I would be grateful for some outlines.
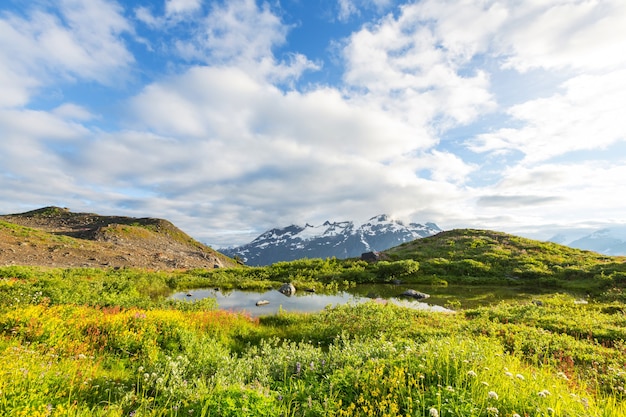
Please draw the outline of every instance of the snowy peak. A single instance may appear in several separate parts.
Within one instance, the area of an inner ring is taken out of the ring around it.
[[[587,230],[582,232],[575,230],[560,233],[552,237],[550,241],[581,249],[594,251],[600,253],[613,256],[626,255],[626,226],[622,225],[615,225],[608,228],[604,228],[593,231]]]
[[[333,222],[325,221],[321,226],[315,226],[308,223],[303,226],[291,225],[284,228],[274,228],[264,233],[248,244],[239,247],[223,250],[224,254],[232,257],[237,256],[250,265],[266,265],[281,261],[287,261],[302,258],[324,258],[331,257],[344,258],[360,256],[363,252],[384,250],[411,240],[439,233],[441,229],[434,223],[428,223],[424,225],[416,223],[405,224],[384,214],[373,217],[358,226],[352,221]]]

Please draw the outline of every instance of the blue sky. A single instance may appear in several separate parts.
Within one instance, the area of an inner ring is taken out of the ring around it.
[[[168,218],[195,238],[217,247],[246,243],[273,226],[347,220],[363,221],[382,212],[407,221],[435,222],[445,229],[460,227],[486,228],[546,239],[561,230],[626,224],[626,117],[626,3],[621,0],[548,0],[544,1],[436,0],[401,2],[386,0],[273,0],[269,1],[139,0],[4,0],[0,5],[0,213],[16,213],[52,204],[102,214]]]

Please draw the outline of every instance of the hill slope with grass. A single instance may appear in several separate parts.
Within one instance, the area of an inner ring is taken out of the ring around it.
[[[469,229],[458,229],[443,232],[433,236],[408,242],[385,251],[382,255],[391,260],[413,260],[419,262],[419,274],[423,276],[435,276],[454,282],[462,281],[468,283],[476,279],[484,283],[486,279],[513,284],[530,280],[544,285],[583,280],[587,278],[602,281],[626,282],[626,257],[614,257],[583,250],[576,249],[550,242],[543,242],[494,231]]]
[[[74,213],[65,208],[53,207],[47,207],[24,213],[0,216],[0,265],[20,265],[62,267],[131,267],[155,269],[209,268],[233,266],[236,262],[205,245],[195,240],[168,221],[154,218],[139,218],[115,216],[106,216],[90,213]]]

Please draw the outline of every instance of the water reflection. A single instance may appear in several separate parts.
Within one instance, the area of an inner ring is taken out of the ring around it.
[[[210,297],[216,299],[220,309],[248,313],[252,316],[256,316],[276,314],[280,310],[288,312],[319,312],[327,306],[335,306],[349,303],[356,304],[372,301],[370,297],[363,295],[341,292],[334,294],[322,294],[303,292],[298,292],[292,296],[286,296],[276,290],[272,290],[264,292],[252,292],[236,290],[222,292],[218,289],[198,289],[194,290],[176,293],[170,297],[175,299],[192,301]],[[452,311],[438,305],[431,305],[425,302],[409,299],[388,296],[384,298],[376,298],[377,302],[388,302],[410,308],[424,310],[448,312]],[[256,303],[262,300],[269,301],[269,304],[257,306]]]

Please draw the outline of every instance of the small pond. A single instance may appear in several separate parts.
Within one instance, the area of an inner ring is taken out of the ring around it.
[[[252,317],[275,314],[280,310],[288,312],[318,312],[330,305],[334,306],[350,303],[355,304],[376,300],[380,302],[388,302],[415,309],[434,311],[452,311],[445,307],[455,304],[464,308],[493,304],[503,300],[518,300],[531,299],[540,292],[511,288],[476,286],[411,286],[380,284],[373,285],[360,285],[347,291],[343,291],[332,294],[322,294],[298,291],[292,296],[285,296],[277,290],[273,290],[258,292],[251,291],[210,289],[196,289],[173,294],[171,298],[181,300],[193,301],[209,297],[216,299],[219,309],[249,313]],[[430,295],[429,299],[419,300],[400,296],[405,290],[412,288]],[[263,305],[255,305],[261,300],[269,302]]]

